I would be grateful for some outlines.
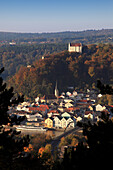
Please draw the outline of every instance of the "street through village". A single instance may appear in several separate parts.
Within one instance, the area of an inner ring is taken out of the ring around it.
[[[64,133],[58,136],[53,138],[52,142],[50,143],[52,147],[52,152],[51,150],[53,156],[54,154],[54,153],[58,148],[58,146],[62,137],[65,137],[69,135],[70,134],[77,134],[75,133],[79,134],[77,133],[81,134],[82,133],[82,129],[77,126],[75,128],[65,131]]]

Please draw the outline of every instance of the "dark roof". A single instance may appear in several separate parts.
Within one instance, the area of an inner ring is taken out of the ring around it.
[[[75,46],[75,47],[79,46],[79,47],[83,45],[80,43],[70,43],[70,46]]]

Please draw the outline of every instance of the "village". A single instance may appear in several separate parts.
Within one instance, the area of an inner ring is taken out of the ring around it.
[[[40,97],[35,98],[35,103],[25,102],[18,104],[15,108],[11,108],[9,109],[9,113],[12,117],[13,116],[17,115],[19,117],[24,115],[25,119],[21,124],[22,125],[14,125],[17,129],[18,130],[29,130],[34,131],[38,130],[39,132],[42,131],[47,131],[48,129],[55,130],[64,130],[76,127],[78,122],[88,123],[86,122],[90,121],[91,123],[95,123],[101,120],[100,115],[101,117],[101,112],[103,111],[108,114],[112,117],[112,114],[110,110],[113,106],[103,106],[97,103],[97,99],[101,97],[102,97],[102,95],[95,92],[95,90],[91,90],[87,89],[87,92],[78,92],[74,90],[75,91],[69,92],[68,90],[65,94],[64,92],[59,95],[59,92],[57,86],[57,81],[54,94],[50,95],[44,95],[44,96],[40,98]]]

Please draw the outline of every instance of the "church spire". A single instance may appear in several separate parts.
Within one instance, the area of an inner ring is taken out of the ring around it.
[[[57,80],[56,82],[55,91],[55,95],[58,99],[59,93],[57,86]]]

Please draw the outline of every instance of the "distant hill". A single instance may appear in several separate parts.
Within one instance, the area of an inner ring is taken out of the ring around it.
[[[48,54],[44,60],[40,59],[40,60],[34,62],[32,66],[30,68],[22,66],[19,70],[8,82],[9,86],[13,86],[16,92],[20,94],[24,94],[26,99],[32,99],[38,95],[50,94],[54,92],[54,88],[57,79],[59,91],[61,92],[67,90],[68,85],[69,86],[74,86],[75,88],[84,89],[91,87],[95,88],[97,79],[99,79],[104,83],[106,83],[113,84],[113,45],[107,44],[102,44],[98,45],[89,45],[84,47],[83,52],[82,54],[76,53],[70,53],[67,51],[63,51],[59,53],[49,55]]]
[[[7,41],[9,42],[13,40],[17,42],[18,43],[20,43],[25,42],[23,43],[31,42],[40,43],[44,42],[51,43],[56,43],[60,42],[67,43],[71,41],[76,42],[80,41],[79,42],[87,44],[98,43],[113,43],[113,29],[104,29],[100,30],[94,30],[78,31],[74,32],[70,31],[65,32],[47,33],[20,33],[4,32],[0,32],[0,41],[2,41],[2,43]]]

